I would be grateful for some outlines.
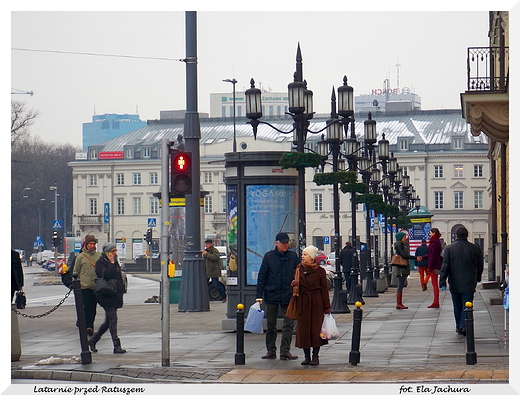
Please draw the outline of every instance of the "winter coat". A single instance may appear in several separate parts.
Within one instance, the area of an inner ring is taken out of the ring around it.
[[[102,254],[96,263],[95,271],[98,278],[104,277],[107,280],[116,279],[117,287],[116,295],[97,295],[97,302],[103,307],[110,307],[121,308],[123,304],[124,283],[122,277],[121,267],[116,259],[114,263],[110,262],[105,254]]]
[[[73,273],[78,274],[80,282],[81,289],[94,289],[94,281],[97,276],[95,269],[95,265],[101,256],[99,252],[95,250],[90,252],[85,248],[78,255],[74,263]]]
[[[327,344],[327,340],[320,339],[320,332],[324,317],[324,311],[331,308],[325,268],[319,266],[314,270],[305,273],[303,268],[298,282],[299,290],[299,295],[296,302],[298,316],[297,320],[296,337],[295,347],[304,348],[319,347],[324,344]]]
[[[292,291],[290,285],[294,278],[294,271],[299,263],[299,259],[297,255],[294,251],[280,252],[275,248],[264,255],[258,274],[256,292],[256,298],[260,298],[267,303],[280,304],[287,305],[292,295]]]
[[[432,236],[432,237],[428,246],[428,253],[422,257],[423,259],[427,259],[428,263],[426,268],[431,271],[436,270],[440,270],[442,265],[442,261],[441,257],[442,247],[439,237]]]
[[[419,267],[426,267],[428,263],[428,259],[425,259],[424,256],[428,254],[428,246],[425,244],[421,244],[421,246],[420,246],[416,249],[415,254],[416,257],[421,256],[424,258],[419,262],[418,260],[415,265]]]
[[[408,260],[415,260],[417,257],[409,255],[409,248],[408,243],[401,241],[397,241],[394,245],[395,254],[399,255]],[[392,274],[397,277],[404,276],[408,276],[410,273],[410,267],[409,265],[405,267],[392,266]]]
[[[216,247],[211,246],[207,254],[203,255],[203,259],[205,263],[206,278],[217,278],[221,276],[220,253]]]
[[[446,281],[450,282],[449,283],[450,292],[463,293],[471,293],[475,292],[476,286],[481,280],[483,269],[483,255],[480,248],[466,239],[457,239],[455,242],[447,246],[444,250],[444,254],[439,283],[440,288],[446,286]]]
[[[355,250],[352,246],[345,246],[341,251],[341,259],[342,271],[345,273],[350,273],[352,267],[354,262],[357,262],[357,256],[355,256],[356,251]]]

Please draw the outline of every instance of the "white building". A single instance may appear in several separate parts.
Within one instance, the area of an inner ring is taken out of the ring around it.
[[[488,230],[489,200],[488,194],[490,171],[486,136],[472,136],[459,110],[438,110],[373,117],[377,122],[378,140],[384,135],[404,172],[410,176],[410,180],[421,200],[421,205],[426,206],[433,215],[432,226],[439,228],[445,241],[449,243],[457,226],[463,224],[468,228],[470,240],[478,242],[487,254],[490,239]],[[79,153],[76,160],[70,163],[73,173],[73,231],[81,231],[81,236],[91,233],[97,236],[101,244],[108,240],[115,242],[126,241],[126,260],[146,251],[143,235],[148,227],[148,218],[159,218],[159,201],[152,195],[160,190],[160,143],[164,136],[173,141],[184,131],[184,120],[169,120],[148,121],[146,126],[88,149],[87,154]],[[208,194],[204,199],[204,222],[201,226],[204,235],[213,235],[224,245],[226,238],[226,194],[224,153],[232,151],[234,130],[232,119],[201,118],[200,158],[201,186]],[[307,169],[306,182],[307,244],[314,244],[328,253],[333,250],[333,199],[332,186],[318,186],[312,181],[315,169]],[[237,151],[289,151],[293,148],[292,133],[282,134],[262,124],[258,128],[257,141],[253,139],[252,129],[245,118],[236,118]],[[352,233],[350,206],[350,194],[340,194],[341,235],[345,242]],[[357,223],[357,235],[361,241],[366,240],[363,206],[358,204]],[[291,131],[293,119],[283,118],[269,121],[279,129]],[[325,127],[326,118],[317,117],[311,121],[311,130],[319,130]],[[356,116],[357,138],[362,141],[364,118]],[[315,150],[320,135],[308,134],[307,146]],[[110,205],[110,226],[104,224],[104,209],[106,202]],[[153,229],[154,240],[159,238],[158,227]],[[330,238],[330,244],[324,244],[325,237]]]

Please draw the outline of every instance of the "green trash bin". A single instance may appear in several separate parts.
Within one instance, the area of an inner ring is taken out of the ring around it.
[[[174,278],[170,278],[170,304],[177,304],[179,301],[180,292],[181,284],[181,277],[172,277]]]

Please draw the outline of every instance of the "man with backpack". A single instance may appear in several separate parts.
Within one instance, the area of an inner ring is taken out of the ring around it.
[[[97,261],[101,255],[96,249],[97,240],[94,235],[86,235],[84,243],[84,247],[80,253],[76,257],[73,270],[73,273],[77,274],[80,281],[80,286],[82,294],[83,303],[85,314],[87,336],[92,336],[95,330],[93,330],[96,313],[97,300],[94,294],[94,281],[97,276],[95,270],[95,266]]]

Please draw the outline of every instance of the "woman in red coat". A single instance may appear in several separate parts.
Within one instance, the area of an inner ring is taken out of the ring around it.
[[[430,238],[428,246],[428,254],[422,256],[422,259],[428,259],[427,270],[429,273],[432,282],[434,297],[433,303],[427,308],[439,308],[439,291],[438,276],[437,271],[441,269],[442,265],[441,254],[442,250],[442,246],[440,240],[441,233],[438,228],[431,228],[430,233]]]
[[[321,339],[320,334],[321,328],[325,314],[330,314],[330,303],[326,271],[314,261],[318,250],[315,246],[309,246],[303,250],[301,262],[297,267],[295,271],[295,279],[292,283],[293,293],[297,295],[297,312],[296,347],[303,348],[305,357],[301,365],[319,365],[319,351],[321,346],[329,341]],[[310,352],[312,346],[312,358]]]

